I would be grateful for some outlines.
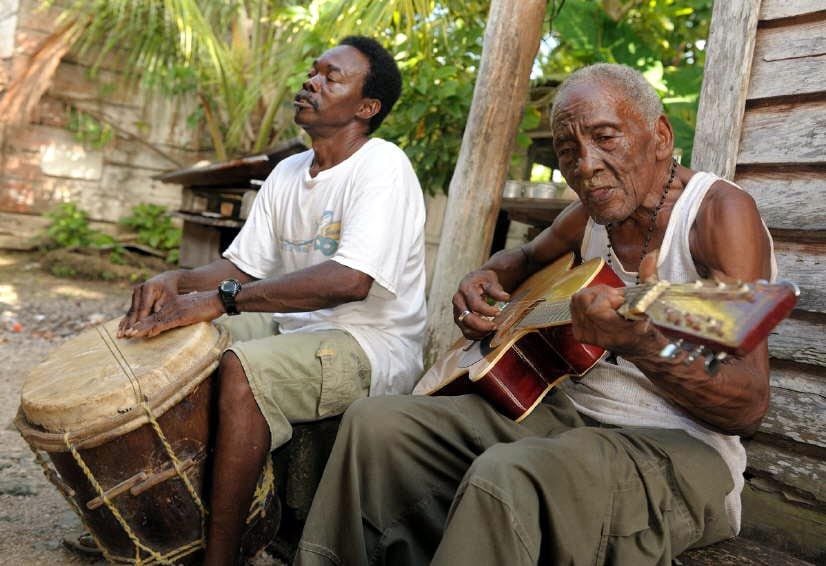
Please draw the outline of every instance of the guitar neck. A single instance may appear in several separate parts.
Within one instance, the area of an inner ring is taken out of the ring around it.
[[[570,298],[551,301],[541,299],[526,309],[526,313],[516,326],[516,328],[532,328],[571,323]],[[626,295],[626,304],[634,302],[643,294],[653,287],[648,284],[625,287],[620,290]]]
[[[532,306],[527,314],[518,323],[517,328],[533,328],[559,324],[571,323],[570,301],[567,299],[557,301],[547,301],[543,300],[539,301]]]

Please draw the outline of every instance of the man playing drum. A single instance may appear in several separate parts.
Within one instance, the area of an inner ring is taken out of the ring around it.
[[[282,161],[264,183],[244,227],[220,260],[196,269],[165,272],[134,288],[131,307],[119,327],[119,338],[151,337],[166,330],[227,315],[216,322],[227,328],[233,341],[219,364],[219,411],[212,482],[211,509],[205,564],[234,564],[244,523],[258,477],[270,451],[290,440],[292,423],[312,421],[342,413],[351,402],[368,394],[409,393],[421,371],[421,343],[425,323],[424,212],[422,192],[408,158],[394,144],[369,136],[380,124],[400,95],[401,77],[392,56],[373,39],[350,36],[315,60],[295,100],[295,120],[312,138],[312,149]]]

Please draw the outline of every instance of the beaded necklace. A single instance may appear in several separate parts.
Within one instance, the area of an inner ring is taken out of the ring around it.
[[[664,204],[671,184],[675,176],[677,164],[676,160],[672,160],[669,178],[665,184],[660,198],[658,203],[652,212],[649,226],[644,239],[640,260],[640,266],[647,252],[656,226],[657,215]],[[607,251],[606,260],[608,265],[612,267],[612,262],[611,258],[612,252],[612,237],[611,235],[612,223],[606,224],[607,242]],[[636,281],[637,286],[641,283],[638,266]]]

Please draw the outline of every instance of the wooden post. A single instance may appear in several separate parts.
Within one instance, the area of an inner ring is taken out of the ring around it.
[[[478,267],[487,258],[501,201],[501,191],[506,179],[512,146],[527,96],[530,72],[538,47],[547,4],[546,0],[493,0],[488,14],[480,67],[458,161],[449,188],[448,201],[428,304],[429,323],[426,335],[425,362],[426,368],[446,349],[459,333],[453,322],[451,299],[461,278],[468,272]]]
[[[736,2],[714,1],[709,38],[706,45],[707,55],[698,111],[691,165],[693,169],[713,172],[725,178],[733,179],[735,170],[754,50],[758,18],[761,0],[743,0]]]

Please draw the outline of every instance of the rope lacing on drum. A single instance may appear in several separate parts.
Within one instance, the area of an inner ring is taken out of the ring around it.
[[[201,526],[201,538],[163,555],[142,543],[104,491],[69,439],[69,433],[64,433],[64,442],[77,463],[99,495],[105,506],[114,516],[135,547],[136,553],[135,564],[172,564],[174,560],[198,548],[205,548],[206,518],[207,512],[200,497],[185,472],[181,463],[167,439],[143,394],[139,382],[127,360],[104,325],[95,327],[98,333],[120,368],[128,379],[137,398],[137,402],[143,409],[151,426],[164,448],[176,471],[200,512]],[[142,560],[141,549],[150,555],[151,560],[147,561]],[[132,561],[128,559],[107,556],[107,559],[115,559]]]
[[[73,456],[76,462],[87,478],[90,483],[98,493],[106,508],[110,511],[135,547],[136,553],[134,563],[138,565],[157,563],[167,565],[172,565],[173,563],[168,554],[165,556],[144,544],[140,540],[128,524],[112,501],[106,496],[105,492],[77,450],[71,443],[69,439],[69,433],[65,432],[64,439],[67,447]],[[153,561],[143,561],[140,552],[142,550],[149,554]],[[100,546],[109,561],[113,561],[117,558],[111,556],[105,551],[105,547]],[[171,554],[178,554],[181,548],[173,550]],[[119,561],[123,561],[122,557]]]

